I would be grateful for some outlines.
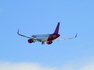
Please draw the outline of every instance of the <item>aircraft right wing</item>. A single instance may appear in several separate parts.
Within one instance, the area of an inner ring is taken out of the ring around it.
[[[56,39],[54,40],[64,40],[76,38],[78,34],[76,34],[75,37],[69,38],[68,38]]]
[[[18,28],[17,34],[24,37],[33,39],[38,40],[36,38],[23,35],[19,33],[19,29]]]

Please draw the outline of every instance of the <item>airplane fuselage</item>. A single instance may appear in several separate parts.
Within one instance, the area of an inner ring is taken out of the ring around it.
[[[29,43],[36,42],[40,42],[38,41],[43,42],[52,41],[60,36],[60,34],[41,34],[37,35],[32,35],[33,38],[37,38],[32,41],[32,39],[29,39],[28,41]],[[37,40],[36,41],[36,39],[37,39]]]
[[[40,34],[36,35],[32,35],[32,37],[37,38],[37,39],[43,41],[41,42],[46,41],[47,41],[47,40],[50,35],[51,34]]]

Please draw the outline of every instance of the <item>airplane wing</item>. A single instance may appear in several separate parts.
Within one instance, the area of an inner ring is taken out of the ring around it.
[[[68,38],[56,39],[54,40],[64,40],[76,38],[78,34],[76,34],[75,37],[69,38]]]
[[[23,35],[19,33],[19,29],[18,28],[17,34],[24,37],[33,39],[38,40],[36,38]]]

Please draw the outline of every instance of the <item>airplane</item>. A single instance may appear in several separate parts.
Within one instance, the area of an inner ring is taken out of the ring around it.
[[[77,37],[77,33],[75,36],[76,37],[68,38],[58,39],[56,38],[60,37],[59,31],[60,23],[59,21],[58,23],[55,30],[52,34],[46,34],[32,35],[31,37],[27,36],[24,35],[19,33],[19,29],[18,28],[17,34],[24,37],[29,38],[28,40],[28,44],[29,43],[41,42],[43,45],[45,42],[49,45],[53,43],[53,41],[58,40],[63,40],[72,39]]]

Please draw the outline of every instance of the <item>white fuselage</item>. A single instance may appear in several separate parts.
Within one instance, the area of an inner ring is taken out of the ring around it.
[[[32,37],[33,37],[42,41],[42,42],[46,42],[51,34],[41,34],[37,35],[32,35]],[[34,42],[38,41],[39,40],[34,40]]]

